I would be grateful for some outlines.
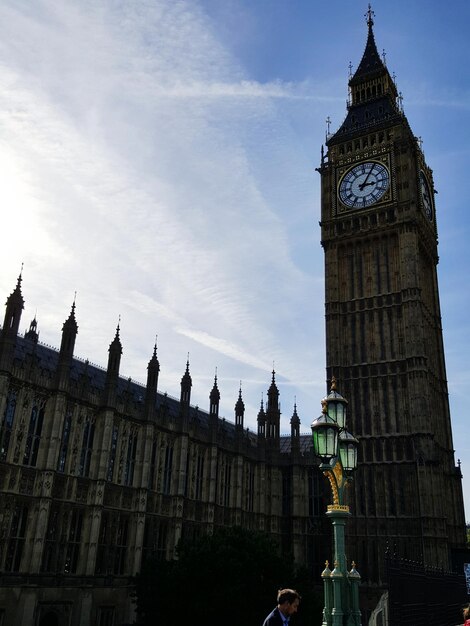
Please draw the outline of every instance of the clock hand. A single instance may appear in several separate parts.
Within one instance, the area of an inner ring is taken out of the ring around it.
[[[374,164],[372,164],[370,169],[363,183],[359,185],[359,189],[362,191],[367,184],[373,184],[371,183],[367,183],[367,182],[372,171],[374,166]]]

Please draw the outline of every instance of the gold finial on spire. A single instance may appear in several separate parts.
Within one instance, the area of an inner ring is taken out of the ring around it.
[[[17,279],[17,282],[16,289],[21,289],[22,278],[22,274],[24,266],[24,264],[22,261],[21,266],[20,273]]]
[[[331,120],[329,115],[326,119],[326,140],[328,140],[330,134],[330,130]]]
[[[400,112],[403,113],[403,97],[402,92],[399,92],[398,97],[397,95],[398,107]]]
[[[337,387],[337,380],[335,376],[333,375],[331,379],[331,391],[335,391]]]

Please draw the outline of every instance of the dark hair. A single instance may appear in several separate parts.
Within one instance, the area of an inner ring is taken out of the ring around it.
[[[465,620],[469,619],[470,617],[470,605],[469,605],[463,608],[463,616]]]
[[[292,604],[296,599],[301,600],[300,594],[296,590],[285,588],[287,589],[281,589],[278,591],[277,602],[280,606],[286,602]]]

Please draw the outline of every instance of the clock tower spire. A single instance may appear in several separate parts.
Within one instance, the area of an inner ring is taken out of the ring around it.
[[[381,124],[389,125],[393,120],[397,120],[400,116],[399,95],[394,81],[378,52],[373,31],[373,12],[370,7],[366,14],[368,27],[368,37],[362,58],[356,70],[350,77],[348,85],[349,89],[348,111],[344,122],[335,134],[329,137],[327,142],[328,146],[337,144],[357,134],[358,130],[367,126]]]

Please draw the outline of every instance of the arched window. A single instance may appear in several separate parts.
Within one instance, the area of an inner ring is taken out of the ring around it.
[[[28,465],[35,466],[37,461],[37,457],[41,435],[45,408],[45,401],[36,400],[34,404],[31,412],[23,459],[23,464]]]
[[[82,446],[80,455],[79,474],[80,476],[85,477],[89,475],[94,436],[94,421],[91,417],[87,417],[84,426],[83,431]]]
[[[163,488],[162,490],[165,495],[169,495],[171,490],[172,469],[173,455],[173,445],[169,442],[166,447],[165,454],[164,466],[163,483]]]
[[[5,564],[4,569],[8,572],[18,572],[20,569],[22,553],[25,541],[26,531],[28,519],[28,507],[19,503],[14,509],[12,513],[10,528],[5,559]]]
[[[113,427],[111,439],[111,446],[109,460],[108,465],[107,478],[108,482],[113,480],[115,462],[117,449],[118,437],[118,426],[114,423]]]
[[[11,389],[8,393],[5,411],[2,423],[0,429],[0,460],[5,460],[8,452],[12,432],[17,400],[17,391]]]
[[[70,435],[72,423],[72,417],[73,411],[72,407],[67,407],[66,415],[65,415],[62,434],[61,444],[59,454],[58,464],[57,469],[60,473],[65,471],[65,465],[67,457]]]
[[[48,612],[44,614],[41,618],[39,622],[39,626],[59,626],[59,621],[56,612],[52,611],[48,611]]]
[[[196,462],[195,499],[197,500],[201,500],[203,495],[204,473],[204,464],[205,458],[204,451],[200,450],[197,455]]]
[[[134,473],[136,457],[137,441],[137,431],[131,430],[128,437],[127,446],[127,452],[125,468],[124,479],[124,484],[128,486],[132,486],[133,482]]]
[[[83,523],[83,512],[79,509],[73,509],[70,519],[68,531],[68,538],[66,554],[64,566],[64,573],[68,574],[72,574],[76,573],[78,565],[81,540],[81,535]]]

